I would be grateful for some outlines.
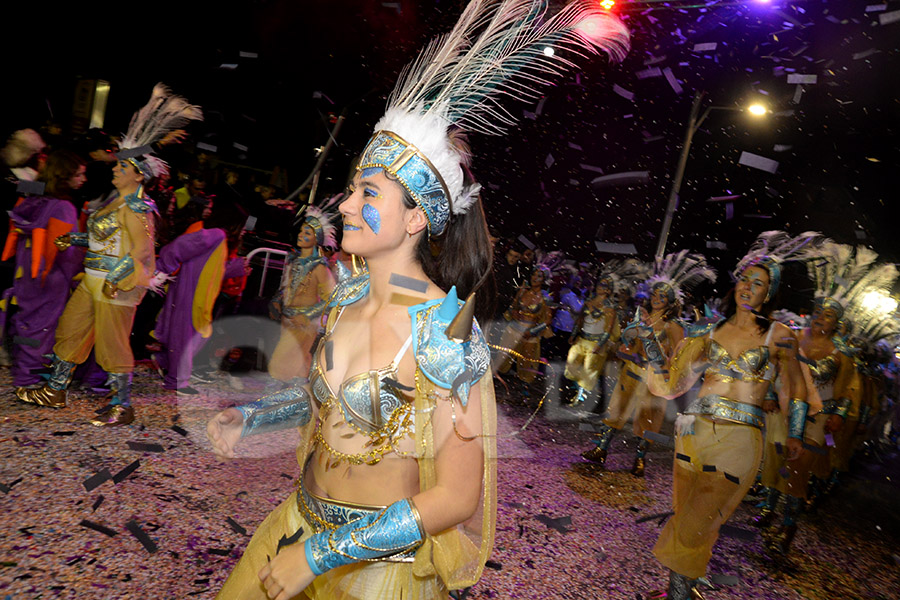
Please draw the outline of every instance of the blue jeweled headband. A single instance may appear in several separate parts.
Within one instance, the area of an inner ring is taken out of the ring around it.
[[[441,176],[428,159],[415,147],[393,132],[383,130],[374,133],[361,157],[358,169],[381,168],[395,177],[427,216],[429,234],[439,235],[443,232],[450,218],[450,194]]]
[[[322,225],[319,219],[311,216],[305,218],[305,224],[309,225],[313,229],[316,236],[317,245],[321,246],[324,245],[324,230]]]
[[[766,301],[773,298],[777,292],[780,286],[781,276],[781,266],[773,259],[767,256],[762,256],[752,261],[743,269],[742,273],[753,266],[759,266],[764,267],[768,271],[770,279]]]
[[[822,297],[815,300],[816,307],[823,310],[832,309],[837,313],[837,320],[840,321],[844,313],[844,308],[836,299],[829,297]]]

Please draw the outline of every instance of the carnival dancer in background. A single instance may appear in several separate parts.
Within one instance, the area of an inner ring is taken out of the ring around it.
[[[794,257],[817,236],[806,234],[793,238],[782,232],[769,232],[762,235],[734,270],[737,281],[733,292],[724,298],[724,320],[710,326],[707,334],[685,339],[668,361],[649,326],[637,330],[652,365],[647,372],[649,389],[653,394],[672,399],[686,392],[702,377],[699,395],[676,421],[676,459],[673,466],[673,517],[668,521],[653,550],[658,560],[670,570],[668,592],[650,597],[680,600],[699,597],[695,580],[704,576],[721,525],[730,517],[753,484],[762,457],[764,412],[761,405],[775,376],[782,377],[782,392],[790,397],[793,429],[784,449],[792,460],[802,453],[803,428],[807,408],[805,384],[797,357],[797,340],[789,328],[766,318],[777,304],[783,262]]]
[[[619,342],[620,328],[615,301],[617,293],[621,293],[633,280],[646,277],[647,267],[641,262],[632,259],[627,261],[608,261],[603,267],[591,298],[586,301],[582,310],[579,314],[569,341],[570,347],[568,352],[564,376],[576,383],[577,391],[570,404],[574,406],[583,403],[594,389],[603,373],[610,350]]]
[[[158,355],[157,363],[165,371],[163,388],[183,394],[197,394],[196,390],[189,385],[193,369],[193,359],[204,343],[212,334],[213,308],[223,282],[228,251],[225,231],[218,228],[204,229],[204,221],[210,215],[211,201],[205,194],[193,197],[175,213],[171,230],[174,239],[160,250],[156,265],[157,274],[154,279],[160,282],[168,281],[163,307],[159,314],[152,335],[161,343],[163,352]]]
[[[15,278],[9,303],[15,303],[18,307],[11,320],[7,333],[13,341],[11,373],[18,393],[26,388],[39,388],[46,355],[52,351],[57,323],[69,297],[73,279],[82,269],[83,253],[71,248],[59,253],[53,242],[59,236],[73,231],[77,225],[77,211],[72,202],[72,192],[80,188],[85,181],[85,162],[76,155],[66,150],[58,150],[50,154],[42,171],[38,174],[37,181],[45,186],[42,194],[22,197],[10,213],[10,230],[1,260],[5,261],[15,254],[16,259]]]
[[[86,360],[92,347],[96,346],[96,362],[110,374],[114,393],[109,408],[91,422],[96,425],[122,425],[134,421],[130,398],[134,362],[129,338],[137,305],[143,297],[154,271],[154,239],[156,210],[153,201],[144,195],[144,185],[166,171],[166,163],[148,153],[151,144],[189,121],[203,119],[200,110],[158,83],[148,104],[135,114],[120,144],[119,161],[113,172],[113,184],[117,193],[103,208],[91,214],[87,224],[87,233],[64,234],[56,239],[57,248],[63,252],[73,245],[86,247],[85,276],[69,300],[58,324],[49,381],[41,389],[17,391],[17,397],[24,402],[57,408],[66,406],[66,392],[76,365]]]
[[[634,319],[622,332],[620,355],[626,363],[620,375],[608,407],[609,416],[604,420],[595,442],[596,447],[582,454],[583,458],[604,466],[609,446],[615,434],[632,418],[634,435],[639,438],[632,474],[638,477],[644,476],[646,452],[652,442],[644,433],[659,434],[666,411],[666,400],[649,392],[646,382],[648,356],[638,331],[650,327],[657,343],[667,359],[685,335],[679,317],[685,291],[705,280],[715,281],[715,272],[707,265],[704,256],[683,251],[656,260],[653,275],[646,281],[650,294],[650,312],[637,308]]]
[[[478,191],[468,172],[470,155],[459,129],[501,134],[504,120],[485,93],[520,94],[536,76],[562,67],[543,50],[559,44],[584,52],[607,49],[620,57],[628,37],[620,22],[588,3],[569,4],[560,14],[544,20],[544,3],[507,0],[499,3],[472,2],[453,31],[430,46],[406,72],[390,98],[390,105],[363,153],[349,197],[342,203],[344,251],[364,257],[369,271],[338,281],[324,337],[314,354],[310,375],[313,404],[304,388],[295,388],[246,406],[225,410],[207,428],[216,451],[229,456],[241,435],[307,424],[315,429],[297,453],[303,467],[299,489],[263,521],[218,597],[249,599],[303,597],[317,599],[447,598],[448,592],[477,582],[494,542],[496,425],[489,351],[479,328],[472,321],[479,285],[490,276],[492,252]],[[461,310],[456,291],[468,297]]]
[[[528,287],[520,287],[513,301],[503,316],[508,323],[498,344],[501,349],[495,359],[496,371],[500,374],[507,374],[515,360],[517,377],[525,384],[533,383],[538,372],[537,368],[541,353],[541,339],[553,335],[548,328],[551,317],[549,298],[543,288],[549,272],[537,266],[531,273]],[[513,350],[516,354],[508,353],[505,349]]]
[[[335,285],[334,278],[329,268],[327,258],[320,252],[319,247],[336,247],[335,228],[332,222],[333,215],[313,205],[304,208],[302,223],[297,236],[296,247],[287,257],[281,287],[271,304],[271,314],[280,320],[281,326],[280,338],[270,358],[268,368],[269,374],[276,380],[287,382],[296,377],[304,377],[309,371],[309,360],[311,347],[319,331],[321,317]]]
[[[869,295],[889,292],[898,275],[894,265],[875,262],[878,254],[862,246],[853,247],[840,244],[829,243],[822,246],[809,263],[810,275],[816,283],[816,302],[810,324],[801,337],[801,353],[815,363],[809,366],[823,405],[810,427],[814,444],[825,451],[813,457],[809,470],[812,474],[807,501],[812,509],[832,474],[831,455],[837,451],[837,444],[850,444],[845,437],[854,435],[859,418],[862,396],[862,383],[854,363],[855,352],[844,339],[836,335],[838,323],[846,316],[851,320],[863,319],[867,309],[863,305]],[[854,431],[843,431],[848,422]]]

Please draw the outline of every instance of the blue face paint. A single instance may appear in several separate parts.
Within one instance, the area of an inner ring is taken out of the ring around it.
[[[381,225],[380,213],[370,204],[367,203],[363,205],[361,213],[363,219],[376,235],[379,233]]]

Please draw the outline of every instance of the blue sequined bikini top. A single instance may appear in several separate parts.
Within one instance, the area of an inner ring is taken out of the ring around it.
[[[754,383],[771,382],[775,375],[775,366],[770,359],[769,345],[774,325],[769,330],[764,344],[744,351],[735,359],[730,355],[726,349],[715,340],[710,331],[707,358],[710,364],[706,372],[708,376],[713,376],[726,381],[737,380]]]
[[[312,357],[310,376],[310,385],[314,396],[321,405],[331,400],[336,400],[346,422],[368,433],[374,432],[382,428],[389,420],[395,411],[409,403],[404,398],[397,379],[397,365],[412,343],[412,335],[408,338],[390,364],[380,369],[375,369],[360,373],[348,378],[341,384],[337,393],[333,391],[325,376],[321,363],[320,354],[340,316],[340,312],[331,326],[321,339],[317,348]]]

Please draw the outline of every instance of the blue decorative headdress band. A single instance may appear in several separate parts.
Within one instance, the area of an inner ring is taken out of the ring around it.
[[[450,193],[442,177],[426,156],[415,147],[393,132],[383,130],[375,132],[363,152],[358,168],[361,171],[372,168],[380,168],[395,177],[425,214],[428,221],[428,234],[441,235],[450,219]]]
[[[816,307],[822,310],[826,310],[830,309],[835,311],[837,315],[837,320],[839,320],[843,317],[844,311],[843,305],[835,299],[831,297],[821,297],[816,299],[815,303]]]

